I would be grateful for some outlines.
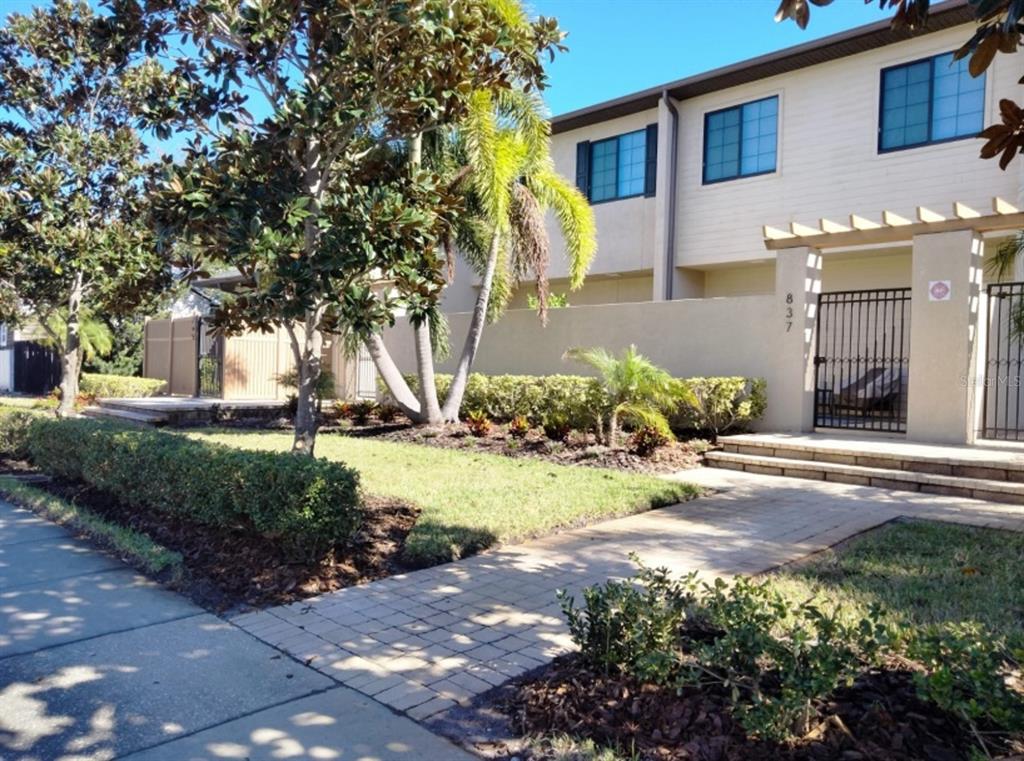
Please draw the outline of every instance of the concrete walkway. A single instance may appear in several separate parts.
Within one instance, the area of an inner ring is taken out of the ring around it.
[[[134,573],[122,563],[79,542],[62,529],[0,501],[0,759],[101,761],[123,757],[180,761],[195,759],[429,759],[465,761],[468,755],[364,695],[344,687],[331,676],[308,667],[232,625]]]
[[[900,515],[1024,530],[1024,507],[864,487],[763,476],[726,470],[703,469],[679,474],[680,478],[722,490],[711,497],[478,555],[466,560],[327,594],[318,598],[236,617],[233,622],[253,635],[351,687],[418,720],[425,720],[569,649],[570,644],[555,595],[561,587],[576,592],[584,586],[632,573],[629,553],[637,553],[647,565],[664,565],[680,573],[698,569],[707,575],[755,573],[815,552]]]

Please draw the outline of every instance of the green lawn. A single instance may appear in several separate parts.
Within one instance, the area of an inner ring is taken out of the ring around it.
[[[844,608],[860,614],[872,603],[880,603],[894,622],[912,626],[952,623],[976,623],[1024,644],[1024,534],[1005,531],[923,521],[908,521],[889,524],[834,549],[772,575],[773,581],[784,593],[800,600],[818,593],[824,600],[839,601]]]
[[[464,556],[497,543],[515,542],[564,528],[671,504],[698,495],[697,487],[651,477],[585,467],[564,466],[530,460],[328,434],[317,437],[317,456],[346,463],[359,471],[364,491],[418,505],[422,512],[405,545],[408,562],[424,566]],[[287,451],[291,446],[292,433],[238,431],[219,429],[189,434],[244,448]]]

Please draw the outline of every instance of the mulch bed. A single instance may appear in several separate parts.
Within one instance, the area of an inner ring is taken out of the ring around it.
[[[220,611],[246,606],[262,606],[280,604],[377,579],[407,570],[400,561],[403,544],[418,515],[418,509],[379,498],[364,497],[366,516],[363,527],[349,542],[335,547],[322,557],[300,562],[284,553],[274,541],[237,529],[227,529],[195,525],[153,510],[129,509],[92,487],[55,480],[47,480],[33,485],[116,523],[146,534],[160,544],[181,554],[185,564],[185,578],[173,584],[177,589],[208,609]],[[0,470],[11,467],[12,463],[0,463]]]
[[[375,438],[455,449],[537,459],[564,465],[578,465],[652,474],[670,473],[699,466],[702,455],[686,442],[673,442],[644,457],[622,448],[611,449],[598,444],[593,434],[572,433],[565,443],[549,440],[540,430],[531,430],[525,438],[517,439],[509,435],[506,426],[496,424],[488,435],[480,437],[472,435],[464,424],[454,424],[441,429],[425,429],[420,427],[396,426],[374,431]],[[359,429],[351,429],[350,433],[360,435]]]
[[[557,660],[541,672],[521,681],[494,706],[508,716],[514,733],[525,736],[546,736],[562,732],[621,749],[628,758],[634,750],[641,759],[660,761],[868,761],[956,761],[969,758],[973,743],[969,728],[952,715],[918,699],[914,690],[912,672],[899,664],[866,673],[849,688],[840,688],[820,710],[821,723],[805,738],[787,745],[751,740],[730,714],[727,695],[721,690],[696,688],[674,691],[592,671],[573,654]],[[1007,754],[1024,750],[1005,748]],[[1024,758],[1020,755],[1006,755],[1002,758]]]

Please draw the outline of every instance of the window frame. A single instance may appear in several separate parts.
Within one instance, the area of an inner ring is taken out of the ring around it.
[[[879,155],[897,152],[935,145],[940,145],[967,139],[977,138],[978,133],[935,139],[931,137],[933,128],[935,78],[935,63],[938,58],[948,55],[955,55],[955,50],[947,51],[884,67],[880,70],[879,81],[876,148]],[[887,72],[914,66],[926,62],[930,64],[927,126],[929,137],[926,141],[886,148],[882,146],[883,132],[883,121],[885,97],[885,78]],[[984,129],[985,115],[988,104],[988,89],[989,83],[986,70],[982,75],[985,79],[982,89],[983,93],[982,114],[982,129]]]
[[[779,150],[781,130],[782,100],[779,92],[748,100],[729,106],[705,112],[703,116],[702,163],[701,179],[703,186],[712,185],[774,174],[778,174],[780,161]],[[738,167],[742,169],[743,121],[742,110],[745,106],[770,100],[776,99],[776,126],[775,165],[773,169],[744,174],[740,171],[735,175],[714,179],[708,179],[707,174],[708,132],[708,123],[710,118],[730,111],[739,111],[739,142],[740,150],[738,158]]]
[[[616,201],[648,196],[643,186],[640,192],[628,195],[616,195],[598,200],[593,198],[594,151],[596,146],[612,142],[615,142],[615,162],[614,166],[615,171],[614,185],[617,193],[620,169],[619,160],[619,141],[622,137],[638,133],[644,134],[644,145],[646,154],[647,127],[631,130],[598,140],[590,141],[589,148],[588,184],[589,188],[588,200],[592,206]],[[646,185],[646,173],[647,169],[645,161],[644,170],[644,185]]]

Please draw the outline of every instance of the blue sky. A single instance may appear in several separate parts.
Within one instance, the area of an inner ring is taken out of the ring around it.
[[[549,67],[550,87],[544,94],[550,110],[555,115],[731,63],[801,43],[870,22],[890,18],[892,11],[881,11],[876,1],[866,5],[863,0],[837,0],[827,8],[812,8],[811,25],[803,32],[791,21],[777,24],[772,20],[779,0],[524,0],[532,14],[555,17],[566,32],[569,52],[559,55]],[[0,0],[0,17],[14,11],[26,12],[41,0]]]
[[[812,9],[810,27],[802,32],[792,20],[776,24],[773,18],[779,0],[527,0],[532,13],[556,18],[567,33],[568,53],[558,56],[549,69],[551,87],[544,94],[550,110],[555,115],[725,65],[892,16],[892,11],[880,11],[876,1],[866,6],[863,0],[837,0],[830,7]]]

